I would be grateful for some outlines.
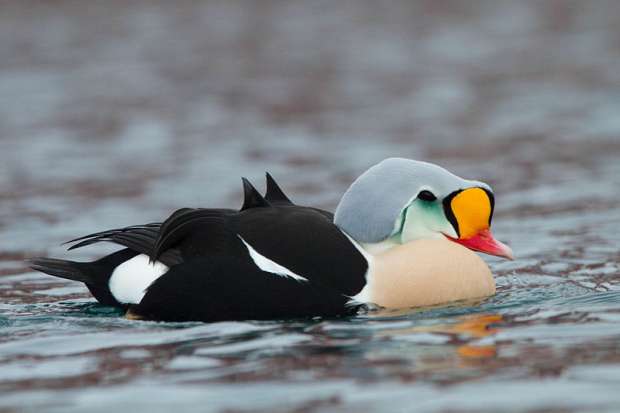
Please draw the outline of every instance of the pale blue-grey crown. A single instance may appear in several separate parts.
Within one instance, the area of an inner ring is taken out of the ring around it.
[[[343,196],[335,212],[334,223],[357,241],[367,243],[374,243],[382,241],[393,235],[397,229],[396,224],[402,212],[417,196],[420,191],[429,190],[440,200],[454,191],[471,187],[480,187],[491,190],[487,184],[481,182],[463,179],[437,165],[425,162],[401,158],[388,158],[369,169],[356,179]]]

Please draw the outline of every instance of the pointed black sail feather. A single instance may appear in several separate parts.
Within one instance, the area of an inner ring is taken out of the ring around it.
[[[244,201],[243,205],[239,211],[242,211],[253,208],[263,207],[267,207],[272,206],[256,189],[246,178],[242,178],[243,185],[244,191]]]
[[[275,203],[290,205],[294,205],[293,203],[284,193],[273,177],[266,171],[266,193],[265,198],[268,202]]]

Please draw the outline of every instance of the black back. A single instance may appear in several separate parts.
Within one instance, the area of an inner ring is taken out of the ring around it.
[[[71,249],[102,242],[113,242],[127,248],[92,263],[75,263],[61,260],[39,259],[33,264],[36,268],[53,275],[85,282],[95,297],[102,303],[121,306],[109,292],[108,279],[117,266],[138,254],[146,254],[171,268],[152,284],[139,304],[131,306],[131,313],[152,319],[176,321],[195,320],[199,321],[286,318],[348,314],[355,308],[345,304],[364,287],[368,262],[332,221],[333,214],[319,209],[294,205],[268,173],[265,198],[244,178],[244,203],[239,211],[226,209],[185,208],[175,211],[165,222],[133,226],[100,232],[73,240]],[[259,254],[300,276],[303,280],[262,270],[251,257],[246,243]]]
[[[244,179],[246,199],[241,210],[237,212],[207,209],[183,209],[172,214],[162,225],[151,256],[154,261],[170,249],[178,250],[183,261],[153,283],[140,304],[132,307],[132,313],[148,318],[179,321],[184,320],[212,321],[238,319],[262,319],[319,316],[331,316],[350,313],[354,308],[346,305],[350,297],[360,292],[366,283],[365,276],[369,263],[345,235],[330,221],[331,214],[312,208],[297,206],[272,186],[270,201],[264,198]],[[301,281],[293,278],[261,270],[252,259],[245,243],[249,244],[256,252],[306,279]]]

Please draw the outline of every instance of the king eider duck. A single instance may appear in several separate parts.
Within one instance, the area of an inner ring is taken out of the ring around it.
[[[165,222],[133,226],[96,233],[70,241],[70,250],[105,241],[117,244],[125,248],[93,262],[77,262],[39,257],[29,261],[33,269],[58,277],[83,282],[99,302],[125,310],[128,318],[168,321],[206,321],[295,318],[320,316],[329,317],[354,314],[362,304],[390,308],[420,307],[489,296],[495,294],[495,283],[488,267],[475,251],[512,259],[512,250],[492,237],[490,230],[495,198],[490,187],[482,182],[463,179],[434,164],[399,158],[389,158],[372,167],[355,180],[343,196],[334,214],[320,209],[294,205],[268,173],[266,196],[262,195],[244,178],[244,203],[240,210],[192,208],[177,209]]]

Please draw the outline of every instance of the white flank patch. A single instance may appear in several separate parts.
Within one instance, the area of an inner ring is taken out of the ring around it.
[[[366,284],[360,292],[354,296],[350,297],[350,299],[346,304],[351,306],[371,303],[372,275],[373,256],[366,250],[361,245],[345,232],[346,231],[340,230],[349,240],[360,253],[367,261],[368,269],[365,275],[366,280]]]
[[[111,276],[109,282],[109,288],[115,299],[121,303],[130,304],[138,304],[144,296],[147,288],[157,279],[162,275],[168,271],[168,267],[160,262],[150,263],[149,257],[144,254],[140,254],[116,267]]]
[[[308,279],[295,273],[275,262],[257,252],[256,250],[239,235],[238,236],[244,244],[248,250],[250,256],[256,265],[263,271],[275,274],[284,277],[288,277],[296,280],[297,281],[308,281]]]
[[[346,305],[349,306],[355,306],[364,304],[368,304],[372,303],[371,292],[371,284],[367,279],[367,283],[359,293],[354,296],[348,297],[350,298]]]

